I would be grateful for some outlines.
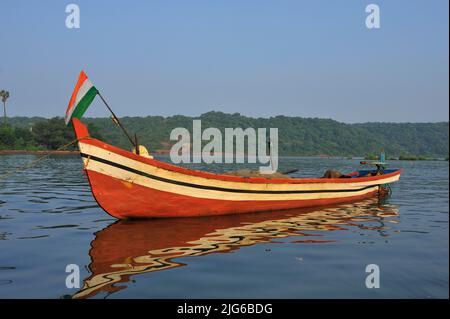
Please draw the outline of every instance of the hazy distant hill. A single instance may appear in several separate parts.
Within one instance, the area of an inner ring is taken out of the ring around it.
[[[243,116],[238,113],[232,114],[227,114],[220,112],[208,112],[196,118],[202,120],[202,129],[213,127],[219,128],[223,132],[225,127],[243,127],[264,128],[277,127],[279,131],[279,155],[321,155],[319,154],[350,156],[362,156],[372,153],[378,153],[381,147],[385,148],[387,156],[398,156],[406,154],[410,154],[434,157],[447,157],[449,152],[449,122],[431,123],[375,123],[347,124],[328,119],[308,118],[279,116],[267,118],[254,118]],[[193,117],[177,115],[168,117],[157,116],[139,117],[125,117],[121,119],[124,125],[131,132],[138,134],[140,144],[145,144],[150,150],[167,149],[172,143],[169,139],[170,131],[176,127],[184,127],[191,131]],[[104,140],[119,146],[129,148],[129,144],[120,129],[115,126],[109,118],[87,118],[83,120],[96,127]],[[28,128],[45,119],[37,117],[30,118],[24,117],[8,118],[9,123],[14,126]]]

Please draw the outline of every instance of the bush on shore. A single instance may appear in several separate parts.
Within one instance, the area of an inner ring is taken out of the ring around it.
[[[66,126],[63,119],[59,117],[55,117],[47,120],[41,120],[29,128],[15,127],[5,124],[0,124],[0,150],[28,150],[32,151],[37,150],[56,150],[74,140],[75,138],[72,128]],[[91,124],[88,125],[90,132],[98,138],[101,138],[96,127]],[[67,150],[72,150],[76,148],[76,145],[71,145]]]

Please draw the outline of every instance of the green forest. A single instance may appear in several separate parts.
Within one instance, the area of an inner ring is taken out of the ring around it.
[[[124,117],[120,120],[131,134],[137,133],[139,143],[146,146],[150,152],[157,150],[167,150],[177,141],[169,141],[170,133],[173,128],[183,127],[192,132],[192,119],[202,119],[202,130],[213,126],[224,132],[224,128],[278,128],[279,140],[279,155],[318,156],[365,156],[369,158],[384,148],[388,157],[395,158],[401,157],[405,159],[447,158],[449,151],[449,122],[431,123],[370,123],[348,124],[327,119],[278,116],[267,118],[255,118],[244,116],[238,113],[230,114],[219,112],[209,112],[196,117],[178,115],[167,117],[158,116],[136,117]],[[55,150],[74,139],[72,129],[66,126],[62,118],[13,117],[8,119],[7,124],[0,124],[0,149]],[[129,149],[130,145],[126,137],[110,118],[86,118],[82,120],[87,123],[92,136],[100,138],[109,143]]]

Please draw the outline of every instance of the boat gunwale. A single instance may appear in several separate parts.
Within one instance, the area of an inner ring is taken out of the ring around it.
[[[245,183],[270,184],[294,184],[317,183],[334,183],[338,184],[347,183],[355,183],[381,180],[401,174],[402,170],[397,169],[390,173],[376,176],[364,177],[338,178],[287,178],[245,177],[229,175],[191,169],[182,167],[154,159],[141,156],[94,138],[90,136],[86,125],[76,118],[72,118],[72,122],[75,133],[79,143],[89,144],[125,157],[129,159],[170,171],[176,172],[182,174],[211,179],[226,181]],[[348,174],[350,176],[358,173],[358,170]]]

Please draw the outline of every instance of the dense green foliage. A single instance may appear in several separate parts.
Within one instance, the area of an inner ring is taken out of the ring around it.
[[[0,124],[0,150],[5,149],[37,149],[32,133],[27,129],[19,127],[13,127],[4,124]]]
[[[66,126],[63,119],[58,117],[50,119],[37,119],[25,126],[23,125],[16,125],[15,121],[10,121],[9,125],[0,124],[0,150],[4,149],[13,150],[56,150],[65,145],[68,144],[75,139],[74,133],[72,129]],[[90,123],[89,128],[97,137],[101,137],[98,133],[97,128]],[[66,149],[74,149],[75,145],[72,145]]]
[[[50,150],[55,150],[64,145],[69,143],[75,138],[72,130],[67,127],[62,119],[58,118],[53,118],[49,120],[37,122],[32,128],[33,136],[36,144]]]
[[[238,114],[227,114],[220,112],[209,112],[198,117],[202,122],[202,130],[212,126],[218,128],[223,132],[225,127],[236,128],[265,128],[276,127],[279,131],[279,155],[318,155],[365,156],[371,154],[378,154],[380,149],[385,148],[387,158],[403,156],[440,157],[447,157],[449,152],[449,122],[433,123],[374,123],[352,124],[341,123],[330,119],[307,118],[280,116],[265,118],[251,118]],[[169,117],[156,116],[140,117],[125,117],[120,120],[132,134],[137,133],[139,138],[139,143],[147,146],[150,151],[161,149],[169,149],[174,142],[169,140],[171,129],[182,126],[192,132],[192,117],[177,115]],[[64,132],[71,129],[59,127],[53,119],[15,117],[9,119],[9,123],[15,127],[28,128],[33,127],[33,134],[36,145],[53,148],[70,138]],[[83,120],[92,128],[97,128],[105,141],[126,148],[130,148],[130,144],[119,128],[108,118],[87,118]],[[53,127],[55,132],[48,131],[41,129],[37,132],[38,123],[43,120]],[[53,141],[52,134],[58,134],[57,141]],[[39,139],[35,136],[45,136],[44,140]],[[0,136],[0,149],[3,142]]]

